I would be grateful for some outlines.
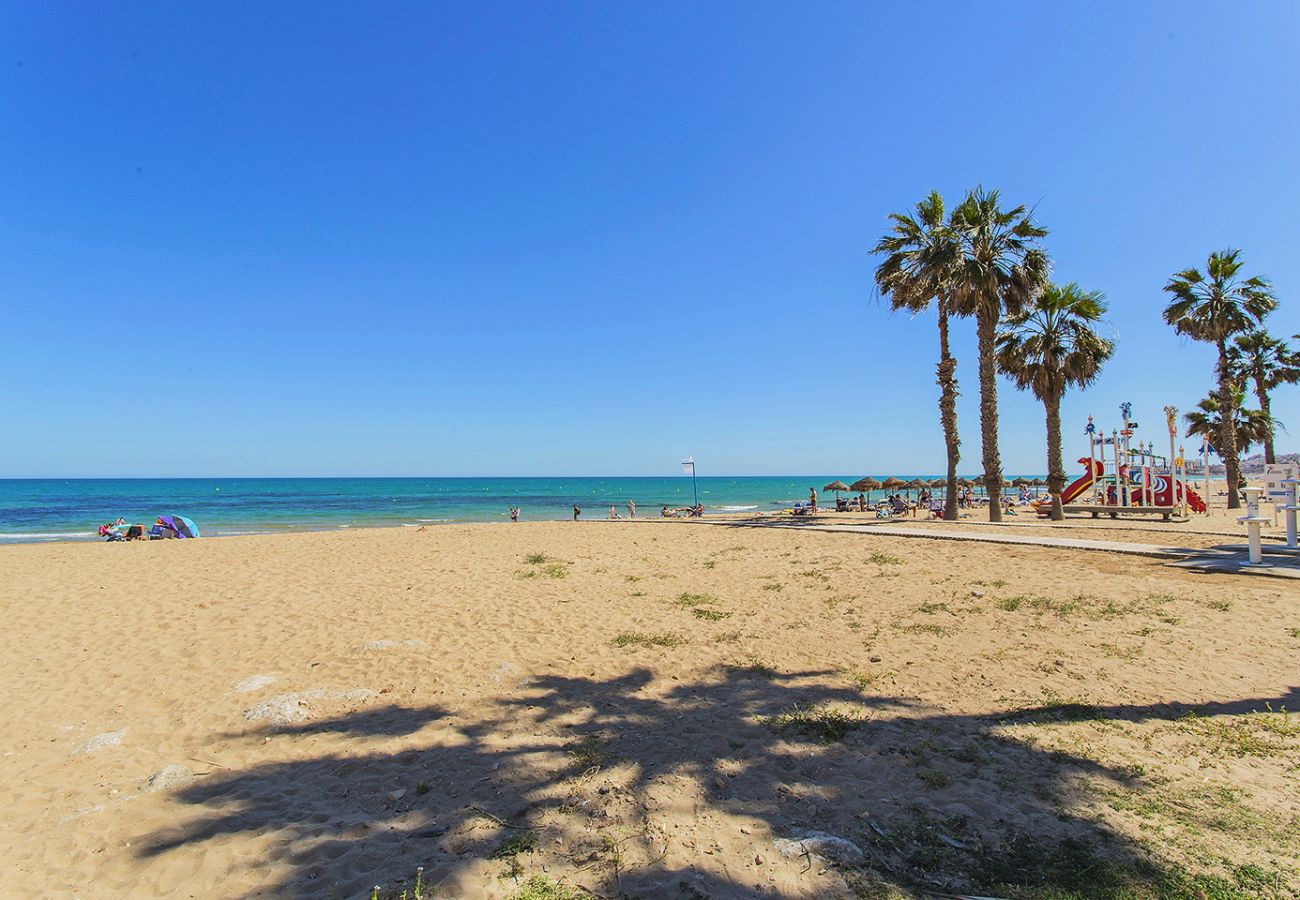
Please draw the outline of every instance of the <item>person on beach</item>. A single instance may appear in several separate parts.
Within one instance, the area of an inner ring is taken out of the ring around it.
[[[812,514],[817,513],[817,494],[815,488],[810,488],[809,497],[809,509]]]
[[[858,508],[860,512],[865,512],[867,505],[866,500],[865,493],[860,493],[857,498]]]
[[[573,506],[573,521],[577,521],[581,513],[580,507],[575,503]]]
[[[704,513],[704,508],[702,502],[695,507],[694,512],[695,517],[703,517]]]
[[[629,500],[627,503],[629,518],[636,518],[636,505],[634,500]]]
[[[510,517],[512,522],[518,522],[520,509],[516,506],[510,507]]]
[[[672,516],[667,505],[663,505],[661,509],[661,517],[672,517]]]
[[[617,512],[615,505],[611,504],[609,508],[609,519],[613,520],[621,518]]]

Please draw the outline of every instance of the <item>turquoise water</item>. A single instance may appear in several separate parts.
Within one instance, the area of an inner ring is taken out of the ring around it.
[[[521,506],[521,521],[571,518],[573,504],[579,504],[586,519],[607,517],[610,503],[624,516],[628,499],[636,501],[639,515],[658,516],[661,505],[684,506],[694,503],[690,476],[673,477],[567,478],[400,478],[26,479],[0,480],[0,542],[16,542],[95,539],[97,525],[123,517],[130,523],[152,523],[158,515],[184,515],[198,522],[204,536],[355,527],[432,524],[468,521],[509,522],[509,506]],[[709,514],[779,509],[807,499],[809,486],[818,488],[840,476],[699,477],[699,499]]]

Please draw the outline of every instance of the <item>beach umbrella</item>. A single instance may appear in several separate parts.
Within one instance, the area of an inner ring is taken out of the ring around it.
[[[1033,482],[1032,479],[1029,479],[1022,476],[1014,479],[1011,484],[1016,487],[1032,486]]]
[[[906,482],[894,476],[889,476],[881,483],[881,487],[887,490],[905,486]]]
[[[933,480],[928,484],[931,489],[937,488],[946,490],[948,486],[948,482],[946,478],[938,478]]]
[[[872,477],[868,476],[854,482],[848,489],[852,492],[869,492],[880,487],[881,483]]]
[[[919,478],[915,478],[905,484],[905,489],[908,491],[909,495],[912,490],[920,491],[928,487],[928,482]]]
[[[1040,488],[1046,484],[1045,480],[1037,477],[1032,480],[1032,483],[1035,488],[1035,495],[1037,496]]]
[[[852,489],[841,480],[836,480],[822,487],[823,492],[832,492],[836,494],[838,500],[838,495],[842,492],[847,492]]]
[[[970,487],[974,486],[974,482],[969,479],[964,477],[960,477],[957,481],[958,486],[963,488]]]

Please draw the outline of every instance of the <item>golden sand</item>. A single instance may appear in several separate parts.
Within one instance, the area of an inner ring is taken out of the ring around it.
[[[451,526],[124,544],[0,547],[3,681],[0,862],[5,895],[110,897],[367,896],[371,885],[421,875],[437,896],[510,897],[531,875],[609,895],[843,897],[871,882],[966,889],[982,864],[1032,846],[1048,857],[1069,837],[1095,847],[1107,866],[1153,865],[1228,878],[1246,864],[1297,890],[1300,730],[1280,706],[1297,704],[1300,598],[1294,582],[1184,572],[1141,557],[875,536],[653,521]],[[812,830],[845,839],[863,852],[862,865],[835,865],[790,843]]]

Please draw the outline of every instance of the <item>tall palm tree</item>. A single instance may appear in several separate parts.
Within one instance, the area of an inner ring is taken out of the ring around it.
[[[1237,336],[1229,350],[1229,359],[1235,376],[1243,388],[1251,382],[1261,411],[1269,420],[1270,426],[1263,442],[1266,465],[1276,463],[1274,449],[1274,429],[1272,425],[1270,391],[1282,383],[1300,383],[1300,352],[1292,352],[1284,341],[1273,337],[1262,329],[1258,329]]]
[[[960,238],[961,253],[953,291],[953,312],[976,318],[978,340],[982,452],[985,489],[990,501],[988,518],[996,523],[1002,519],[1000,500],[1002,477],[998,438],[996,343],[997,329],[1003,313],[1016,313],[1032,293],[1046,281],[1048,261],[1037,241],[1048,233],[1037,225],[1023,205],[1003,211],[998,191],[976,187],[953,212],[950,223]]]
[[[1234,408],[1233,389],[1235,381],[1228,351],[1228,342],[1233,336],[1253,330],[1277,304],[1270,283],[1261,277],[1238,278],[1242,264],[1239,250],[1229,249],[1209,254],[1205,275],[1196,267],[1175,273],[1162,289],[1175,297],[1164,311],[1164,320],[1179,333],[1196,340],[1215,344],[1218,353],[1217,368],[1219,406],[1225,409]],[[1225,466],[1228,485],[1228,509],[1240,509],[1239,485],[1241,480],[1240,459],[1234,416],[1221,416],[1220,421],[1221,432],[1215,442]]]
[[[1061,495],[1066,482],[1061,443],[1060,403],[1068,387],[1085,388],[1095,380],[1103,364],[1113,353],[1113,343],[1097,334],[1094,329],[1107,309],[1102,292],[1083,290],[1076,282],[1063,286],[1049,284],[1021,310],[1009,315],[998,339],[997,363],[1001,371],[1012,378],[1019,389],[1029,389],[1044,405],[1046,415],[1048,486],[1051,499],[1051,518],[1058,521],[1064,518]]]
[[[891,232],[882,237],[871,252],[885,256],[875,271],[875,281],[880,293],[890,299],[892,309],[919,313],[934,303],[938,312],[939,360],[936,370],[941,391],[939,405],[947,458],[947,489],[945,493],[944,519],[955,521],[958,517],[958,499],[957,470],[960,454],[956,407],[958,388],[955,376],[956,362],[949,349],[949,323],[953,273],[959,253],[957,237],[944,218],[944,200],[938,192],[932,192],[917,204],[913,215],[890,214]]]
[[[1248,452],[1254,444],[1263,442],[1269,433],[1271,422],[1262,410],[1244,408],[1244,390],[1233,388],[1231,400],[1234,405],[1233,419],[1240,452]],[[1187,413],[1184,418],[1187,423],[1186,436],[1198,436],[1212,444],[1219,439],[1222,431],[1221,399],[1219,393],[1212,393],[1197,404],[1197,410]]]

